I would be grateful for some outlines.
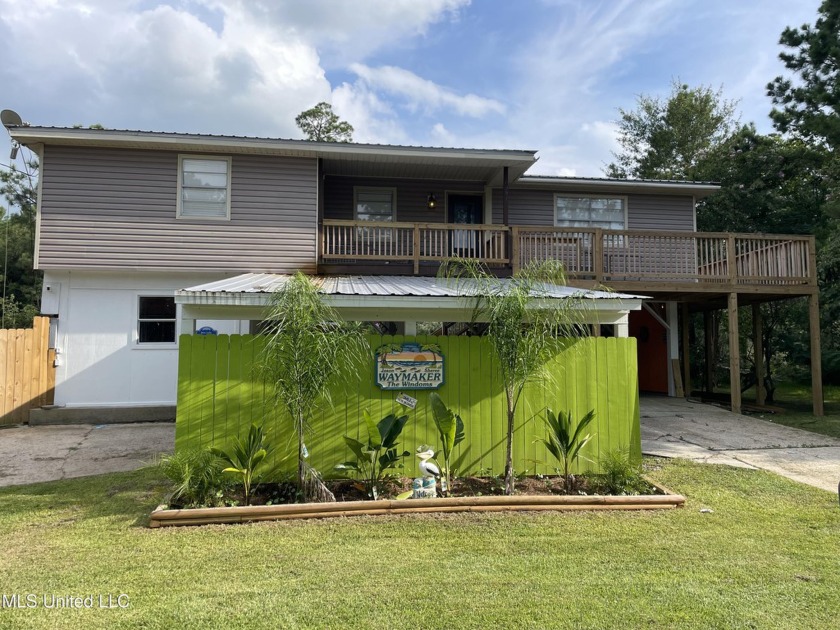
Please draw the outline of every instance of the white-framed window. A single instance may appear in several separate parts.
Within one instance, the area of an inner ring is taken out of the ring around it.
[[[176,344],[177,309],[174,296],[154,295],[138,295],[137,345],[145,345]]]
[[[178,218],[195,218],[225,220],[230,219],[230,190],[231,158],[181,155],[179,159],[177,214]]]
[[[614,230],[623,230],[626,226],[626,219],[627,203],[625,197],[619,197],[588,195],[559,195],[555,196],[555,227],[571,227],[600,228]]]
[[[376,222],[391,222],[396,220],[396,199],[397,193],[396,188],[380,187],[354,187],[354,215],[356,220]]]

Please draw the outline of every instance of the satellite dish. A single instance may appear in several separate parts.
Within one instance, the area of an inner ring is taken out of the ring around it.
[[[12,110],[8,109],[4,109],[0,114],[0,120],[5,127],[19,126],[23,126],[23,121],[18,113]]]

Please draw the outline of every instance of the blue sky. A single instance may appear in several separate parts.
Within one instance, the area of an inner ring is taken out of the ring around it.
[[[294,116],[322,99],[332,102],[336,111],[355,126],[357,142],[539,150],[540,160],[531,173],[598,177],[615,147],[617,108],[632,108],[638,94],[667,95],[674,78],[690,85],[722,86],[726,98],[739,101],[742,122],[753,121],[761,131],[771,131],[764,85],[784,70],[778,59],[780,33],[785,27],[815,22],[819,0],[297,0],[257,2],[245,0],[0,0],[0,107],[14,109],[31,124],[63,126],[98,123],[115,128],[300,138]],[[0,162],[6,162],[8,143],[0,139]]]

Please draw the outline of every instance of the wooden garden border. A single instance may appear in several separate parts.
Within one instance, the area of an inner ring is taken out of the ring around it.
[[[653,483],[664,494],[652,495],[612,496],[600,495],[578,496],[533,495],[462,497],[413,500],[352,501],[329,503],[313,503],[168,510],[161,506],[151,513],[149,527],[154,528],[176,526],[241,523],[263,521],[385,515],[466,512],[555,511],[618,510],[639,510],[670,509],[684,506],[685,498]]]

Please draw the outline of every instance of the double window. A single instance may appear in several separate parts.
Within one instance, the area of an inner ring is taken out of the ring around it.
[[[227,157],[211,158],[188,156],[179,156],[179,164],[177,217],[182,218],[193,218],[230,219],[230,183],[231,159]]]
[[[615,230],[624,230],[626,225],[626,198],[622,197],[590,196],[578,195],[555,195],[555,227],[566,227],[599,228]]]
[[[145,344],[176,343],[176,328],[177,310],[174,296],[138,296],[138,330],[137,344]]]

